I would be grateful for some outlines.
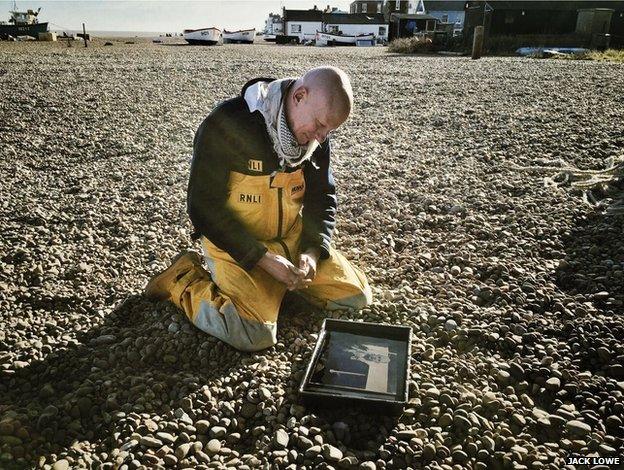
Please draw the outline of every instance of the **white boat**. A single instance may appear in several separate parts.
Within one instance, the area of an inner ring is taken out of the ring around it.
[[[316,46],[356,46],[358,41],[374,41],[376,35],[372,34],[364,34],[356,36],[352,36],[321,32],[316,32]]]
[[[263,36],[263,40],[269,42],[276,42],[276,39],[277,35],[275,34],[264,34]]]
[[[251,44],[254,42],[256,29],[232,31],[223,30],[223,43],[240,43]]]
[[[193,29],[187,29],[183,31],[183,36],[186,41],[190,44],[195,45],[216,45],[223,42],[221,30],[212,26],[211,28],[206,28],[191,30]]]

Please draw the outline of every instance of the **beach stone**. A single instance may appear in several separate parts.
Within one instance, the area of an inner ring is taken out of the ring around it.
[[[511,362],[510,364],[509,371],[510,375],[517,381],[523,380],[525,375],[525,372],[523,367],[519,364],[515,362]]]
[[[546,382],[546,387],[548,390],[555,391],[559,390],[561,387],[561,383],[559,378],[555,377],[550,377]]]
[[[247,402],[246,402],[242,405],[240,413],[243,417],[248,419],[253,417],[256,413],[257,408],[255,404]]]
[[[208,452],[214,454],[218,453],[221,449],[221,442],[217,439],[211,439],[207,444],[205,448]]]
[[[343,453],[337,448],[333,446],[325,443],[322,447],[322,453],[325,459],[332,462],[337,462],[343,458]]]
[[[526,419],[521,414],[517,413],[516,413],[512,415],[511,420],[513,423],[521,427],[526,425]]]
[[[206,434],[208,433],[211,426],[210,422],[206,420],[200,420],[195,423],[195,427],[198,433],[201,434]]]
[[[567,422],[565,426],[567,431],[574,435],[578,435],[583,436],[588,435],[591,431],[591,427],[587,424],[583,422],[576,420],[572,420]]]
[[[289,441],[289,437],[288,433],[284,430],[283,429],[279,429],[275,432],[274,439],[274,444],[277,448],[282,449],[286,448],[288,445]]]
[[[210,436],[213,438],[220,439],[225,437],[227,433],[227,429],[221,426],[215,426],[210,429]]]
[[[131,439],[125,443],[120,447],[120,451],[127,451],[131,450],[137,446],[138,444],[139,446],[139,441],[136,439]]]
[[[163,443],[162,441],[151,436],[143,436],[139,441],[141,445],[150,448],[157,448],[162,447]]]
[[[175,449],[175,455],[179,460],[183,460],[187,455],[188,454],[191,447],[191,443],[184,443],[180,445]]]
[[[64,459],[61,459],[57,461],[52,465],[52,470],[68,470],[70,467],[68,460]]]
[[[170,444],[174,444],[175,443],[177,438],[171,434],[170,433],[162,432],[156,432],[156,437],[164,443]]]
[[[174,467],[178,464],[178,460],[176,456],[172,454],[168,454],[163,456],[163,461],[166,466]]]
[[[505,385],[509,383],[510,381],[510,373],[504,370],[498,370],[496,378],[498,383]]]
[[[321,454],[321,446],[319,445],[314,445],[305,450],[305,458],[313,460],[314,459],[319,455]]]
[[[422,454],[423,459],[427,462],[433,460],[436,454],[436,448],[433,444],[429,443],[431,444],[426,444],[423,449]]]
[[[468,460],[468,456],[465,452],[460,449],[457,449],[452,452],[452,456],[453,462],[460,464],[464,463]]]

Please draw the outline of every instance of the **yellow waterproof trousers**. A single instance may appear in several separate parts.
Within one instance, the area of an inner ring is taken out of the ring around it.
[[[218,248],[206,238],[202,238],[205,257],[210,275],[200,267],[193,269],[176,282],[171,291],[171,299],[183,309],[191,322],[200,329],[243,351],[257,351],[276,344],[276,324],[280,306],[287,289],[284,285],[257,266],[250,271],[246,271],[235,262],[228,253]],[[278,173],[279,178],[252,176],[231,172],[229,206],[236,213],[253,235],[265,245],[270,252],[281,255],[298,265],[302,223],[300,212],[304,183],[301,171],[290,173]],[[325,309],[360,309],[371,303],[372,297],[371,290],[364,274],[356,268],[338,251],[331,247],[329,259],[319,260],[315,279],[308,287],[297,292],[314,304]],[[276,222],[274,213],[266,208],[281,207],[281,220]],[[276,239],[274,226],[284,227],[283,235]],[[254,205],[253,200],[262,200],[262,205]],[[240,197],[250,194],[261,197]]]

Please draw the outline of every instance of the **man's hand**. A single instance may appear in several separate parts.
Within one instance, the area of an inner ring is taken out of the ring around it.
[[[310,249],[300,255],[299,262],[299,268],[304,274],[303,279],[311,281],[315,278],[317,269],[318,260],[320,256],[320,253],[318,249]]]
[[[267,251],[258,263],[259,268],[260,267],[278,281],[284,284],[290,290],[295,290],[304,284],[302,283],[311,282],[305,280],[305,272],[296,267],[287,259],[279,255]]]

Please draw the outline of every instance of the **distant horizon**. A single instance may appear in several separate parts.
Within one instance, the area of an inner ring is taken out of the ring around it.
[[[185,29],[196,29],[214,26],[224,29],[233,30],[254,28],[261,31],[270,12],[281,14],[283,6],[290,9],[312,9],[315,5],[319,8],[324,8],[328,5],[348,12],[351,0],[230,0],[88,0],[29,0],[17,2],[18,10],[37,9],[41,7],[39,22],[48,22],[50,31],[82,31],[82,23],[86,23],[86,30],[95,32],[164,33],[181,32]],[[6,21],[13,6],[13,0],[0,0],[0,21]]]

